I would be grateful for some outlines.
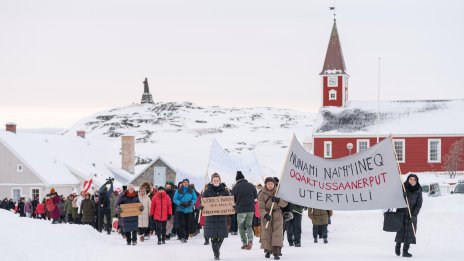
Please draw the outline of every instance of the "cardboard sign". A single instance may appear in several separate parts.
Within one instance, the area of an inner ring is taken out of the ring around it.
[[[202,206],[204,207],[202,211],[202,215],[204,216],[227,215],[235,214],[234,204],[234,196],[221,196],[219,197],[214,197],[202,198],[201,201]]]
[[[131,203],[129,204],[121,204],[120,206],[122,210],[121,214],[120,212],[120,217],[127,217],[138,216],[142,214],[142,213],[140,210],[141,205],[142,207],[142,203]]]

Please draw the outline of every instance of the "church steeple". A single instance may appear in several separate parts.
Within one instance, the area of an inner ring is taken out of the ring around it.
[[[154,104],[152,96],[149,91],[148,81],[146,77],[145,79],[144,84],[144,91],[141,102],[142,104],[147,103],[149,103]]]
[[[349,76],[347,73],[339,37],[335,18],[334,21],[324,63],[321,73],[319,75],[321,76],[323,89],[322,106],[327,106],[346,107],[348,100],[348,80]]]
[[[343,55],[339,37],[335,18],[334,21],[330,38],[326,54],[325,60],[322,71],[319,75],[334,73],[337,71],[337,73],[346,73],[346,68]]]

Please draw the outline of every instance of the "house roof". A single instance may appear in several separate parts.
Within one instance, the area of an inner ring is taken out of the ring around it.
[[[447,136],[464,136],[464,121],[460,120],[464,111],[464,100],[416,100],[412,101],[381,101],[379,105],[379,124],[377,124],[377,101],[350,101],[346,107],[322,107],[320,110],[318,124],[313,136],[317,137],[340,136],[376,136],[378,132],[380,136],[396,135],[394,136],[403,135],[408,136],[412,135]]]
[[[176,169],[172,167],[169,163],[162,158],[163,157],[158,156],[153,162],[148,164],[142,169],[134,176],[128,181],[128,184],[130,184],[132,183],[139,177],[148,169],[154,165],[158,160],[160,160],[168,167],[174,171],[176,171]]]
[[[335,19],[333,25],[333,26],[328,46],[324,63],[323,68],[320,75],[327,74],[346,74],[346,68],[342,51]]]
[[[62,161],[58,160],[55,154],[48,149],[50,140],[45,136],[39,137],[35,135],[20,135],[4,131],[0,131],[0,142],[5,146],[47,186],[64,185],[78,185],[79,181],[69,170]]]
[[[119,186],[126,183],[132,175],[120,168],[120,160],[119,149],[109,147],[107,143],[101,143],[95,140],[89,140],[74,136],[51,135],[37,134],[15,134],[8,132],[0,131],[0,142],[6,145],[10,150],[39,177],[46,183],[52,185],[66,185],[64,184],[76,185],[80,184],[78,177],[82,179],[92,178],[95,185],[98,186],[104,184],[107,178],[111,177],[115,178],[115,185]]]

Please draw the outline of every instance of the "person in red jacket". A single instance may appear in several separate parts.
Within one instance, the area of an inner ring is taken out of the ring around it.
[[[36,208],[35,210],[35,214],[37,218],[41,219],[45,219],[45,198],[42,203],[38,203]]]
[[[165,244],[166,236],[166,227],[167,221],[171,219],[172,215],[172,203],[170,197],[166,193],[164,187],[158,187],[158,191],[152,198],[151,206],[150,211],[150,216],[152,216],[155,222],[156,232],[158,239],[158,245]]]

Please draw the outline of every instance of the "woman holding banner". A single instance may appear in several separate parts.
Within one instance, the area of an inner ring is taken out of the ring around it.
[[[205,238],[211,238],[211,243],[214,255],[214,260],[219,260],[220,253],[220,249],[224,239],[228,237],[228,230],[227,221],[228,215],[215,215],[213,216],[206,216],[204,226],[204,234]],[[211,182],[207,188],[204,192],[202,196],[203,198],[225,196],[230,196],[230,192],[224,183],[221,183],[221,178],[218,173],[214,173],[211,177]],[[200,209],[204,209],[201,206]]]
[[[264,248],[266,258],[270,258],[271,250],[275,260],[280,259],[281,249],[283,246],[283,225],[284,221],[281,209],[287,206],[287,202],[279,198],[275,197],[276,189],[276,180],[270,176],[265,179],[265,185],[258,197],[258,205],[261,218],[261,248]],[[272,207],[272,213],[270,212]]]
[[[404,196],[409,204],[410,213],[408,208],[401,208],[397,209],[397,212],[404,212],[403,226],[402,226],[401,230],[397,232],[395,239],[396,244],[395,249],[396,256],[400,256],[401,243],[404,243],[402,254],[403,257],[413,257],[408,251],[411,244],[416,244],[416,238],[415,234],[417,230],[417,217],[421,208],[423,200],[422,197],[422,190],[418,177],[414,174],[410,174],[404,184],[405,191]]]

